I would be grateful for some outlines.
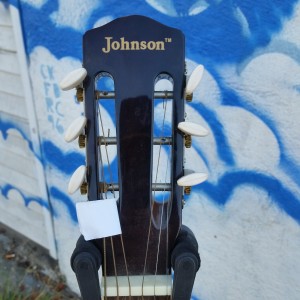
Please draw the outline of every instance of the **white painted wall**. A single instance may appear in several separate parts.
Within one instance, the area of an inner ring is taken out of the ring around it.
[[[48,202],[43,169],[37,150],[39,145],[35,120],[35,110],[29,105],[32,101],[27,62],[24,49],[19,13],[15,7],[6,6],[0,1],[0,115],[2,126],[0,141],[1,156],[0,163],[0,221],[20,233],[49,250],[52,256],[56,258],[56,250],[53,233],[51,214],[41,203],[47,206]],[[14,128],[10,127],[13,122],[15,124]]]

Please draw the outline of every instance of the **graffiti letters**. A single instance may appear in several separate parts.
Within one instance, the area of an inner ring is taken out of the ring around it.
[[[40,68],[40,73],[43,79],[43,86],[44,98],[46,103],[47,111],[47,117],[48,121],[52,124],[52,128],[56,130],[61,134],[63,133],[63,128],[61,124],[62,119],[64,115],[61,108],[60,91],[59,87],[54,77],[53,72],[53,66],[44,64],[42,64]]]

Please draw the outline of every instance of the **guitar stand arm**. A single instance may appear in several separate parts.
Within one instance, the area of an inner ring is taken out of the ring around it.
[[[198,251],[198,244],[194,235],[191,230],[187,227],[183,225],[179,234],[176,240],[175,246],[172,251],[171,256],[171,262],[174,273],[173,287],[172,296],[172,300],[187,300],[191,299],[192,290],[196,274],[200,267],[201,262],[200,257]]]
[[[71,266],[76,275],[81,294],[83,300],[90,300],[101,299],[101,296],[99,280],[98,271],[102,262],[102,257],[101,253],[97,247],[90,241],[85,241],[81,235],[77,242],[76,247],[71,257]]]

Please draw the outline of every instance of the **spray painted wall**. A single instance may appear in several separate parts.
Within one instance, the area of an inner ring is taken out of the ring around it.
[[[57,84],[68,72],[81,66],[81,35],[88,29],[100,26],[118,17],[133,14],[145,15],[165,24],[182,30],[186,37],[186,57],[189,74],[198,63],[204,64],[206,70],[203,81],[194,96],[194,101],[186,106],[187,119],[200,123],[210,129],[211,135],[204,139],[194,139],[193,147],[186,152],[186,167],[209,173],[209,180],[193,190],[184,209],[184,223],[192,228],[198,239],[202,261],[202,266],[198,274],[194,290],[194,299],[299,299],[300,249],[300,144],[299,134],[300,121],[298,117],[300,112],[300,2],[295,0],[278,1],[222,0],[197,0],[182,1],[174,0],[112,1],[108,3],[98,0],[24,0],[10,2],[21,11],[25,42],[42,146],[42,158],[52,210],[60,266],[70,285],[76,288],[75,278],[69,266],[69,258],[79,234],[74,203],[84,199],[78,194],[73,197],[67,196],[66,187],[70,175],[85,160],[84,151],[79,150],[75,144],[65,144],[63,137],[64,131],[74,118],[82,114],[82,106],[75,102],[73,91],[61,93]],[[12,121],[0,124],[3,136],[8,128],[23,129]],[[111,112],[107,111],[106,122],[113,126]]]

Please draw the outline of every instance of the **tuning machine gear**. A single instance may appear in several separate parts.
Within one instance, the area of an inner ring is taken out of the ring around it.
[[[79,148],[85,148],[86,144],[86,135],[82,134],[81,133],[78,137],[78,142]]]

